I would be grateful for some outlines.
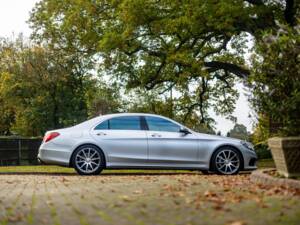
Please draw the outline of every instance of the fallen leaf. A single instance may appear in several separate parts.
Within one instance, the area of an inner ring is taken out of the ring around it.
[[[230,225],[245,225],[247,224],[243,221],[234,221],[234,222],[227,224]]]

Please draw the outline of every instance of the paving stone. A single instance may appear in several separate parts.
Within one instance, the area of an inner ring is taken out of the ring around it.
[[[180,173],[156,174],[151,175],[137,174],[133,175],[129,174],[108,174],[88,177],[73,175],[0,175],[0,225],[8,224],[75,225],[91,225],[95,224],[112,225],[127,225],[191,224],[229,224],[239,220],[247,224],[299,224],[300,212],[300,193],[296,190],[283,188],[275,189],[251,183],[249,175],[228,176],[206,175],[195,173],[188,174]]]

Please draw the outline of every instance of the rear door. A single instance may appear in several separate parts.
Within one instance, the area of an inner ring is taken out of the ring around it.
[[[192,134],[184,134],[179,131],[181,126],[171,121],[160,117],[150,116],[145,116],[145,121],[148,127],[147,136],[148,140],[149,156],[149,166],[163,167],[176,168],[193,168],[199,166],[198,149],[198,143],[196,135]]]
[[[145,130],[142,129],[140,116],[121,116],[119,117],[112,118],[102,122],[94,128],[91,132],[92,136],[96,139],[99,146],[106,153],[107,157],[107,166],[112,167],[139,167],[144,165],[147,161],[147,138]]]

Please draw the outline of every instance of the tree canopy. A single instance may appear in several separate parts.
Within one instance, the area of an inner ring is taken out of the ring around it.
[[[251,97],[254,108],[264,119],[264,125],[271,127],[267,120],[282,124],[293,133],[299,132],[292,127],[296,113],[299,108],[299,68],[297,67],[299,55],[298,29],[299,25],[299,0],[185,0],[181,1],[167,0],[42,0],[35,5],[29,20],[33,33],[28,43],[20,40],[13,42],[2,40],[0,58],[0,101],[2,105],[0,112],[0,133],[5,134],[14,131],[27,135],[40,135],[44,130],[70,125],[100,113],[123,111],[134,111],[151,112],[165,115],[184,123],[199,131],[213,132],[214,122],[209,110],[233,120],[232,115],[238,95],[235,84],[240,81],[247,83],[253,94]],[[280,99],[285,99],[289,107],[278,112]],[[256,52],[251,61],[246,61],[245,56],[250,50]],[[277,117],[288,113],[287,119]],[[254,45],[254,49],[249,49],[249,45]]]
[[[257,55],[253,57],[253,62],[254,66],[253,73],[250,79],[250,85],[253,92],[251,99],[252,104],[256,110],[260,115],[259,121],[269,129],[269,135],[273,136],[276,135],[300,135],[300,121],[299,117],[300,103],[300,28],[299,26],[292,28],[282,24],[281,29],[276,32],[272,32],[266,33],[263,40],[259,43],[257,43],[256,48]],[[266,124],[266,118],[268,122]]]
[[[42,46],[30,44],[21,37],[14,41],[3,39],[0,44],[0,100],[2,104],[1,111],[2,109],[0,125],[0,133],[7,134],[13,132],[28,136],[38,136],[43,134],[46,130],[58,128],[83,121],[87,118],[87,107],[85,94],[88,86],[92,86],[92,81],[83,62],[84,60],[78,55],[62,55],[60,52],[51,50]]]
[[[234,104],[238,96],[234,86],[237,78],[246,80],[249,76],[253,68],[245,63],[244,55],[250,40],[256,42],[261,40],[265,31],[279,29],[278,23],[284,23],[295,27],[299,13],[299,5],[296,0],[277,1],[273,0],[214,0],[208,1],[138,0],[73,1],[51,0],[43,0],[37,4],[32,13],[29,21],[34,31],[33,37],[40,42],[45,42],[54,48],[100,57],[99,72],[119,81],[128,88],[142,88],[146,90],[157,89],[162,93],[169,93],[173,91],[174,100],[184,118],[196,113],[202,123],[206,123],[212,119],[208,112],[208,108],[213,108],[216,113],[227,116],[231,115],[234,109]]]
[[[250,133],[248,133],[247,128],[242,124],[235,124],[233,128],[228,132],[227,136],[230,137],[237,138],[243,140],[249,140]]]

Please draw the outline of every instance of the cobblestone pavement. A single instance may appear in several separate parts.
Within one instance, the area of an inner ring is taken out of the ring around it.
[[[135,224],[139,225],[148,224],[154,225],[165,224],[277,224],[300,224],[300,197],[297,191],[277,187],[269,188],[253,184],[249,181],[249,175],[229,176],[205,175],[197,173],[154,174],[106,174],[98,176],[83,177],[75,175],[0,175],[0,224],[50,224],[59,225],[68,224],[73,225],[104,224]]]

